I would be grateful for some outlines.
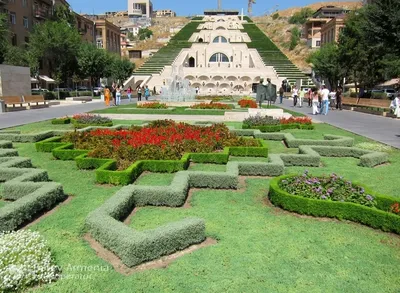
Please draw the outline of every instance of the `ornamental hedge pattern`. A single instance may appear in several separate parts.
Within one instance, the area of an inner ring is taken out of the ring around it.
[[[50,182],[46,171],[32,168],[30,159],[18,157],[18,153],[14,150],[10,149],[0,149],[0,182],[4,182],[2,198],[11,202],[0,209],[0,231],[10,231],[15,230],[23,224],[33,219],[38,213],[45,212],[51,209],[60,202],[66,199],[62,186],[58,183]],[[0,147],[11,147],[11,143],[2,141]]]
[[[350,220],[356,222],[370,226],[375,228],[400,234],[400,216],[392,212],[392,206],[398,202],[398,199],[374,192],[367,187],[361,184],[355,183],[358,187],[363,188],[364,192],[371,196],[377,204],[374,208],[351,202],[345,202],[308,198],[291,194],[285,191],[280,187],[282,181],[287,180],[298,175],[285,175],[273,179],[271,182],[268,196],[272,203],[277,206],[289,211],[317,217],[327,217]]]

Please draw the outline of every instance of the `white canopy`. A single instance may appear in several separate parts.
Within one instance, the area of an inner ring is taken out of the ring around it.
[[[43,75],[39,75],[39,77],[42,81],[43,80],[48,83],[55,83],[55,80],[54,80],[47,76]]]

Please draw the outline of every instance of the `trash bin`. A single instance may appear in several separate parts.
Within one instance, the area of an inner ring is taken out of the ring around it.
[[[6,112],[5,108],[5,104],[3,100],[0,100],[0,113],[5,113]]]

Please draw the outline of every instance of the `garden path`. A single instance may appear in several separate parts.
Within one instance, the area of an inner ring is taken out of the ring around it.
[[[277,106],[305,114],[313,118],[316,122],[327,123],[339,128],[358,134],[400,149],[400,119],[388,118],[386,117],[346,110],[340,111],[337,110],[329,111],[327,115],[312,115],[312,108],[305,106],[301,108],[298,107],[294,108],[291,100],[284,100],[282,105],[277,104]]]

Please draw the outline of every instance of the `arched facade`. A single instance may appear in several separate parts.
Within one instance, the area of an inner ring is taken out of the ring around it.
[[[212,55],[209,60],[210,63],[220,62],[222,63],[226,62],[230,62],[230,60],[227,55],[226,55],[223,53],[216,53]]]
[[[223,36],[218,36],[213,39],[213,43],[228,43],[228,40]]]

